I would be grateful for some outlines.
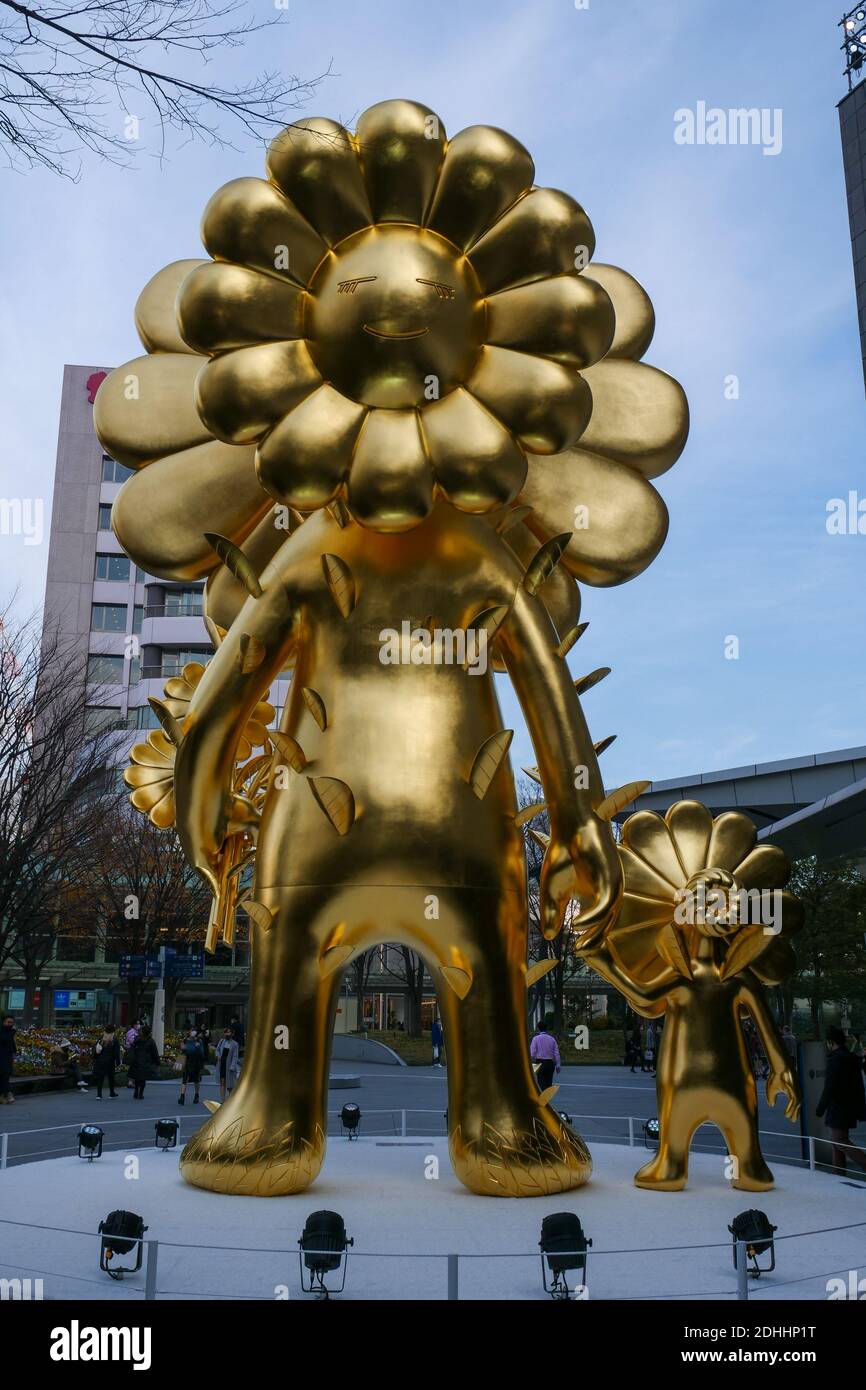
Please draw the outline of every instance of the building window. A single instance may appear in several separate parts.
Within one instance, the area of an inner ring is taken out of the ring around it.
[[[197,589],[174,589],[166,591],[164,603],[164,616],[200,616],[202,612],[202,592]]]
[[[98,513],[98,531],[111,531],[111,504],[100,503]]]
[[[123,684],[124,658],[120,655],[114,655],[98,654],[89,656],[88,663],[87,679],[90,684]]]
[[[109,554],[97,554],[95,558],[95,580],[123,581],[129,582],[130,568],[129,560],[125,555]]]
[[[125,633],[127,610],[125,605],[118,605],[96,603],[92,604],[91,631]]]
[[[107,482],[122,482],[132,475],[134,470],[126,467],[107,455],[103,454],[102,459],[102,481]]]
[[[92,735],[111,729],[124,727],[124,720],[119,707],[109,706],[102,707],[98,706],[89,706],[85,712],[85,727],[87,734]]]
[[[138,729],[154,729],[160,727],[157,717],[150,705],[136,707],[135,713],[135,727]]]
[[[138,684],[141,679],[141,655],[136,655],[130,658],[130,684]]]
[[[136,566],[135,571],[135,582],[140,583],[144,582],[145,578],[145,572],[140,566]]]
[[[161,671],[163,675],[179,675],[185,665],[190,662],[205,664],[209,661],[212,653],[208,648],[193,648],[178,650],[163,650]]]
[[[144,613],[144,609],[142,605],[135,605],[133,609],[133,619],[132,632],[137,635],[141,632]]]

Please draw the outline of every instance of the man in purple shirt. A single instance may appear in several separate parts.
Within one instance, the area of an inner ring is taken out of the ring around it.
[[[539,1063],[536,1074],[540,1088],[543,1092],[552,1084],[555,1071],[559,1072],[561,1065],[561,1058],[556,1040],[548,1029],[548,1020],[544,1019],[539,1025],[531,1043],[531,1059]]]

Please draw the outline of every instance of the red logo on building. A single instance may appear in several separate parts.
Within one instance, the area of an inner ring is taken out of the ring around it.
[[[102,371],[92,373],[87,380],[86,385],[88,396],[88,403],[94,404],[96,394],[100,386],[109,373]]]

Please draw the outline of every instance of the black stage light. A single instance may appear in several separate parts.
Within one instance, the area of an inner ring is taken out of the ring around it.
[[[746,1241],[746,1255],[752,1262],[752,1267],[747,1272],[757,1279],[764,1272],[772,1272],[775,1268],[775,1252],[773,1234],[778,1227],[771,1224],[766,1214],[758,1209],[748,1209],[737,1216],[728,1228],[733,1238],[733,1248],[734,1266],[737,1267],[737,1242]],[[758,1263],[757,1256],[770,1251],[770,1264],[762,1269]]]
[[[350,1141],[359,1137],[358,1131],[361,1119],[361,1112],[359,1106],[353,1103],[345,1103],[342,1108],[340,1113],[341,1133],[345,1134]]]
[[[660,1128],[658,1118],[654,1117],[645,1121],[643,1125],[645,1146],[652,1149],[653,1143],[658,1144]]]
[[[345,1224],[340,1214],[327,1210],[312,1212],[307,1218],[303,1233],[298,1242],[302,1289],[306,1292],[312,1292],[321,1298],[328,1298],[332,1292],[342,1292],[345,1285],[348,1255],[347,1247],[355,1243],[346,1234]],[[341,1281],[338,1287],[330,1288],[325,1284],[325,1276],[341,1268]],[[305,1268],[309,1275],[309,1284],[305,1284],[304,1275]]]
[[[93,1125],[84,1125],[79,1132],[78,1139],[78,1154],[80,1158],[85,1158],[89,1161],[102,1156],[104,1132],[100,1127]]]
[[[561,1120],[570,1126],[572,1123],[572,1118],[567,1112],[563,1111],[559,1111],[559,1115]]]
[[[542,1220],[540,1247],[544,1290],[555,1299],[568,1299],[571,1295],[566,1278],[568,1271],[580,1270],[580,1283],[586,1285],[587,1248],[592,1246],[592,1240],[586,1237],[578,1217],[574,1212],[557,1212],[546,1217]],[[547,1278],[548,1268],[553,1281],[548,1285]]]
[[[102,1238],[100,1254],[99,1267],[113,1279],[120,1280],[126,1272],[136,1272],[141,1268],[143,1248],[143,1235],[148,1228],[137,1214],[122,1210],[114,1210],[99,1224],[98,1231]],[[115,1266],[111,1268],[111,1263],[118,1254],[123,1255],[129,1254],[134,1248],[136,1252],[135,1264],[125,1267]]]
[[[178,1138],[179,1124],[175,1118],[162,1118],[156,1121],[155,1130],[155,1146],[163,1150],[176,1147]]]

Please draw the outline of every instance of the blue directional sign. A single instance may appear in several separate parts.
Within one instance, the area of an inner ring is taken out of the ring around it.
[[[173,955],[165,961],[165,972],[167,977],[178,978],[182,977],[191,978],[203,978],[205,965],[204,952],[185,955]]]
[[[119,964],[119,974],[121,978],[158,978],[161,973],[161,965],[158,957],[139,954],[121,956]]]

